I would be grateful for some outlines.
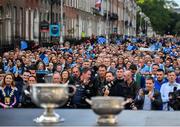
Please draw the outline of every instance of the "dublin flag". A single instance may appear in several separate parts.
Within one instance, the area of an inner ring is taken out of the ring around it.
[[[97,10],[101,11],[101,6],[102,0],[96,0],[95,7]]]
[[[20,49],[23,50],[27,49],[28,47],[28,45],[26,41],[21,41],[20,44]]]

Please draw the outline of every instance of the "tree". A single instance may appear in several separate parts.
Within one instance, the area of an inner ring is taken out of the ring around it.
[[[176,13],[177,12],[172,12],[170,15],[170,22],[166,28],[165,30],[166,32],[165,31],[166,34],[169,33],[173,35],[175,35],[176,34],[175,29],[177,22],[180,21],[180,14]]]
[[[172,23],[174,19],[172,19],[172,14],[171,16],[172,12],[172,7],[176,6],[176,3],[172,0],[137,0],[137,4],[141,7],[142,11],[143,12],[149,17],[153,28],[156,32],[163,35],[164,34],[168,31],[172,31],[171,28],[172,30],[171,24],[172,26],[171,22]]]
[[[180,35],[180,21],[178,21],[175,26],[174,31],[176,35]]]

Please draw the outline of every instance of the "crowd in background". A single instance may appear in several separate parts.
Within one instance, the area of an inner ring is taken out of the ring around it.
[[[123,40],[116,43],[106,43],[102,44],[98,43],[93,40],[89,40],[79,45],[72,45],[68,42],[58,45],[50,47],[41,47],[31,50],[21,50],[18,48],[12,51],[4,52],[3,56],[0,57],[0,81],[1,79],[0,88],[0,108],[31,108],[36,107],[28,93],[32,84],[39,83],[48,83],[50,82],[58,84],[73,85],[76,87],[76,93],[71,97],[69,99],[64,108],[90,108],[90,106],[85,100],[86,98],[90,98],[94,96],[123,96],[128,102],[125,106],[126,109],[160,110],[179,110],[180,99],[177,91],[180,89],[180,50],[179,41],[175,38],[168,39],[166,38],[151,38],[150,40],[138,39],[134,41],[130,39]]]

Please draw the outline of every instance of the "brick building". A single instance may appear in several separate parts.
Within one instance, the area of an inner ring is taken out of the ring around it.
[[[136,5],[135,0],[103,0],[101,12],[100,12],[95,8],[95,4],[96,0],[63,0],[63,17],[64,21],[63,26],[63,36],[73,38],[81,38],[82,32],[88,37],[92,35],[92,34],[97,35],[102,35],[109,34],[115,32],[119,34],[125,35],[136,35],[135,30],[136,32]],[[42,21],[45,21],[49,23],[61,23],[61,17],[60,0],[56,0],[52,7],[52,14],[51,11],[51,6],[50,2],[55,0],[0,0],[0,45],[6,44],[10,44],[20,40],[34,41],[39,43],[39,40],[49,42],[50,39],[48,31],[44,32],[40,32],[39,28]],[[52,21],[50,20],[52,16]]]

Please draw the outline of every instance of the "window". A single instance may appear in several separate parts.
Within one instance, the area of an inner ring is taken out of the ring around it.
[[[50,15],[48,11],[47,16],[47,21],[50,21]]]
[[[76,0],[76,8],[80,7],[78,5],[78,0]]]
[[[38,31],[39,33],[38,29],[39,31],[38,24],[38,11],[36,10],[34,11],[33,24],[33,38],[37,39],[38,37]]]
[[[71,0],[71,7],[75,6],[73,4],[74,2],[73,1],[75,0]]]
[[[16,30],[17,24],[16,25],[17,21],[16,23],[17,19],[17,7],[14,7],[13,10],[13,33],[14,37],[16,34]]]
[[[56,23],[58,23],[58,13],[56,13]]]
[[[3,13],[3,9],[1,5],[0,7],[0,18],[1,20]]]
[[[20,26],[19,24],[19,29],[20,31],[19,30],[20,36],[21,37],[22,37],[22,33],[23,25],[23,8],[20,8],[20,17],[19,22]]]
[[[43,4],[44,0],[41,0],[41,4]]]
[[[77,0],[74,0],[74,5],[75,9],[77,5],[77,2],[76,4]]]

